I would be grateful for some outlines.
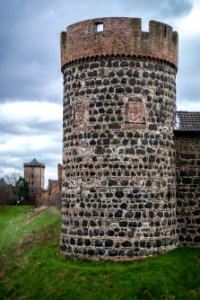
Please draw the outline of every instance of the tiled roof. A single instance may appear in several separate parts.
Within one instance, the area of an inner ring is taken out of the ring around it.
[[[40,164],[35,158],[28,164],[35,164],[33,165],[37,164]]]
[[[174,130],[177,131],[200,131],[200,112],[195,112],[181,111],[177,111],[176,114],[176,122]]]
[[[42,167],[46,166],[42,163],[39,163],[35,158],[29,163],[24,163],[24,166],[44,166]]]

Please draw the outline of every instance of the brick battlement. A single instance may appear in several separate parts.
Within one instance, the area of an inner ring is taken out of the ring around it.
[[[67,31],[61,33],[61,67],[63,68],[66,64],[84,59],[95,57],[118,56],[150,58],[166,62],[173,65],[176,69],[178,64],[178,34],[172,27],[166,24],[154,21],[149,21],[149,32],[143,32],[141,29],[141,18],[99,18],[97,19],[87,20],[68,26]]]

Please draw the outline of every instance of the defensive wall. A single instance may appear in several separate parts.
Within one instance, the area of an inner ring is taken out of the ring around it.
[[[96,258],[128,259],[138,257],[145,257],[170,250],[178,246],[180,230],[177,229],[176,204],[176,157],[174,133],[176,106],[176,76],[178,60],[178,34],[168,25],[153,21],[149,22],[149,32],[141,32],[141,19],[125,18],[104,18],[80,22],[70,26],[61,35],[61,66],[64,82],[63,137],[63,165],[61,249],[64,254]]]

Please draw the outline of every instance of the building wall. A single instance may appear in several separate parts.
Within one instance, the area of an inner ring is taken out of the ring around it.
[[[53,205],[60,206],[61,206],[61,192],[59,183],[57,182],[46,191],[45,191],[40,195],[36,198],[36,205],[39,206],[45,205],[50,206],[55,206]]]
[[[64,78],[63,163],[64,170],[63,177],[62,200],[62,227],[61,250],[66,254],[93,256],[117,259],[121,258],[144,257],[172,249],[177,246],[176,223],[175,176],[175,152],[173,135],[176,89],[175,85],[177,54],[177,34],[173,32],[171,27],[160,23],[150,22],[150,33],[141,33],[138,19],[121,18],[103,19],[104,31],[100,34],[95,31],[96,23],[102,23],[102,19],[83,22],[70,26],[66,34],[62,34],[62,69]]]
[[[176,164],[177,186],[177,192],[176,196],[177,200],[177,232],[179,236],[179,240],[181,245],[199,245],[200,241],[200,134],[189,132],[191,133],[176,133],[175,141],[176,149]]]
[[[63,165],[62,164],[58,164],[57,168],[58,172],[58,182],[61,190],[62,185],[62,181],[63,171]]]
[[[58,164],[57,168],[58,178],[57,180],[53,180],[49,179],[47,191],[43,191],[36,199],[36,204],[37,206],[46,205],[50,206],[53,205],[61,206],[61,194],[62,180],[62,176],[63,166],[60,164]]]
[[[29,182],[30,193],[33,195],[35,194],[39,194],[43,191],[44,187],[44,167],[31,165],[30,166],[26,165],[24,168],[24,179],[28,182]]]

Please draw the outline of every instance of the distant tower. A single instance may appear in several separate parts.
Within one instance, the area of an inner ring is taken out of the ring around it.
[[[29,182],[29,184],[30,194],[33,196],[37,196],[35,195],[41,194],[44,188],[44,176],[45,164],[41,163],[40,163],[35,159],[34,159],[29,163],[24,163],[24,179]]]
[[[58,180],[60,191],[62,187],[62,178],[63,168],[62,164],[58,164],[57,168],[58,176]]]
[[[178,58],[178,34],[168,25],[154,21],[149,22],[149,32],[141,32],[141,19],[129,18],[104,18],[79,22],[68,27],[66,32],[61,33],[61,65],[64,81],[63,158],[62,209],[62,222],[61,249],[64,254],[81,256],[121,259],[149,256],[175,248],[177,244],[176,223],[176,209],[175,152],[173,134],[176,106],[176,78]]]

